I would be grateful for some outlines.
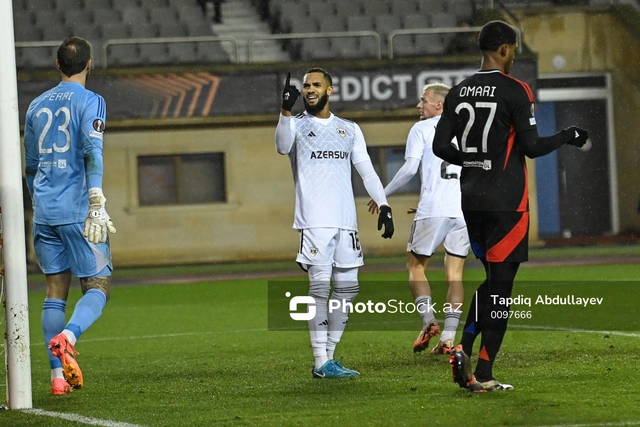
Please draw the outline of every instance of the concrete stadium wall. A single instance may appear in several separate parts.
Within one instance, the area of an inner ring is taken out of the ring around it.
[[[617,180],[621,231],[640,230],[640,216],[637,211],[640,194],[640,123],[638,119],[640,112],[640,17],[636,11],[628,7],[617,9],[581,8],[564,12],[556,10],[536,11],[516,11],[523,24],[525,44],[538,54],[539,74],[606,71],[612,73],[613,81],[614,115],[616,148]],[[553,65],[556,56],[563,56],[565,65],[559,68]]]
[[[293,181],[288,157],[276,154],[274,143],[276,116],[273,126],[193,130],[113,132],[105,136],[105,171],[104,184],[108,211],[116,223],[118,231],[112,238],[113,256],[115,265],[156,265],[245,260],[295,259],[298,243],[298,234],[292,229],[294,201]],[[221,150],[226,155],[227,203],[183,206],[139,207],[137,201],[136,155],[197,153]],[[406,249],[406,242],[413,217],[404,213],[406,209],[417,204],[417,196],[393,196],[390,202],[395,211],[396,234],[392,240],[383,240],[376,228],[378,217],[368,214],[366,205],[368,198],[357,198],[360,238],[366,255],[375,254],[402,254]],[[404,145],[412,121],[367,123],[361,125],[369,145]]]

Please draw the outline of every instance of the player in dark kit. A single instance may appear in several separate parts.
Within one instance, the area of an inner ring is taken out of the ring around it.
[[[454,381],[462,387],[477,392],[512,389],[511,385],[499,383],[493,376],[492,366],[506,332],[508,316],[495,314],[509,311],[509,306],[500,305],[501,298],[510,297],[520,263],[528,260],[529,205],[525,156],[533,158],[545,155],[566,144],[582,147],[588,139],[587,131],[573,126],[549,137],[538,137],[534,112],[534,99],[532,90],[526,83],[509,76],[517,48],[516,30],[503,21],[491,21],[482,28],[478,41],[483,57],[481,70],[452,89],[445,99],[443,113],[434,137],[433,150],[436,155],[448,162],[462,166],[461,178],[462,208],[474,254],[483,262],[487,278],[479,287],[470,305],[461,341],[450,359]],[[472,374],[470,358],[475,338],[482,334],[476,369]],[[458,138],[460,150],[450,142],[453,137]]]

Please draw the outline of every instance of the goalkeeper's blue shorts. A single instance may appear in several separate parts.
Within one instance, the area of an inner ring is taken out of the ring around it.
[[[110,276],[112,268],[109,240],[105,243],[95,244],[91,243],[83,236],[84,224],[80,223],[52,226],[33,223],[34,248],[42,271],[46,274],[56,274],[71,269],[72,274],[76,277],[81,278]]]

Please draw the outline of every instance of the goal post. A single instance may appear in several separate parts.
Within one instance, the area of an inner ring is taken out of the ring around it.
[[[26,409],[32,407],[30,344],[27,279],[22,180],[22,168],[19,119],[12,1],[0,1],[0,55],[5,63],[0,69],[0,206],[2,210],[2,255],[4,266],[5,301],[3,301],[5,311],[6,343],[5,348],[7,401],[9,409]]]

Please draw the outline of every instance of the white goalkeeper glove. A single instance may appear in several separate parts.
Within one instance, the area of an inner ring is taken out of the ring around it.
[[[83,235],[91,242],[95,244],[106,242],[108,233],[115,233],[116,229],[108,214],[105,209],[106,198],[105,198],[101,189],[99,188],[89,189],[89,208],[86,219],[85,219]]]

